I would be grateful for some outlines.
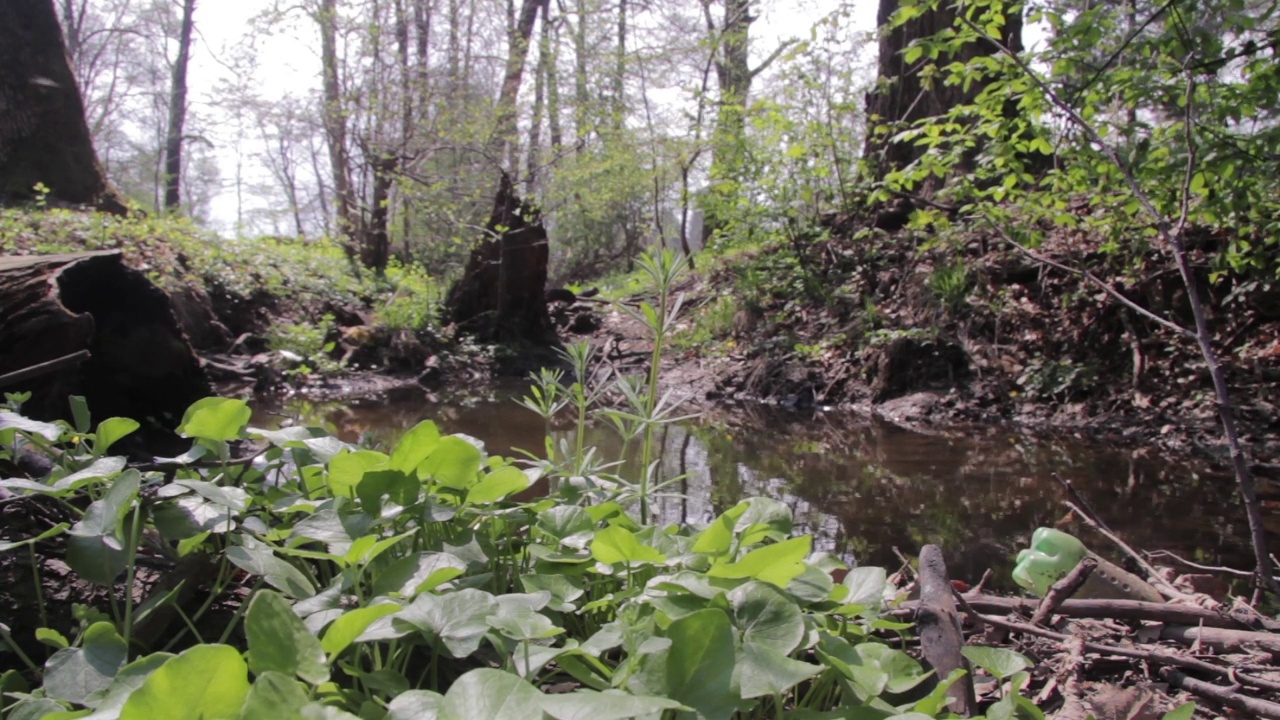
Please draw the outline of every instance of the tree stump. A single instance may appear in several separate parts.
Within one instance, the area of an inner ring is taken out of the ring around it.
[[[537,211],[517,196],[508,175],[503,173],[495,199],[493,212],[486,227],[488,237],[471,253],[464,275],[450,290],[447,301],[448,317],[461,328],[486,341],[507,343],[524,342],[540,345],[554,345],[557,339],[548,311],[544,295],[549,257],[548,236]]]
[[[140,273],[125,266],[118,250],[44,256],[0,257],[0,376],[10,375],[3,392],[32,391],[32,397],[23,407],[24,414],[41,419],[52,419],[68,415],[67,395],[85,395],[95,419],[117,416],[132,417],[157,431],[155,438],[176,427],[188,405],[212,392],[197,358],[175,320],[168,296]],[[86,351],[89,356],[80,362],[46,365],[33,377],[12,379],[18,371]]]

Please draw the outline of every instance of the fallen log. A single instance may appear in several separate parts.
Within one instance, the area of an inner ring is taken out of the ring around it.
[[[118,250],[43,256],[0,257],[0,376],[10,377],[6,392],[30,391],[33,395],[23,407],[24,414],[46,420],[68,416],[68,395],[84,395],[96,419],[119,416],[148,420],[156,438],[177,425],[189,404],[212,393],[209,383],[185,337],[175,321],[168,296],[142,274],[125,266]],[[78,362],[56,362],[66,357],[76,357]],[[29,369],[42,366],[42,371],[32,376]]]
[[[1199,606],[1126,600],[1067,599],[1056,608],[1055,612],[1066,617],[1160,622],[1176,625],[1202,625],[1210,627],[1280,631],[1280,622],[1260,616],[1247,617],[1242,614],[1224,614]],[[978,612],[1007,614],[1016,612],[1028,616],[1034,614],[1039,601],[1034,599],[1007,598],[984,595],[965,599]],[[891,614],[908,617],[915,613],[920,604],[914,600],[900,604]]]

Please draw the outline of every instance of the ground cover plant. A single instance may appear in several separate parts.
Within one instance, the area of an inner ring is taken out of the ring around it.
[[[637,504],[619,504],[607,482],[570,482],[545,464],[525,468],[486,453],[468,436],[442,436],[431,421],[418,424],[387,452],[345,444],[312,428],[261,429],[248,426],[249,408],[243,401],[211,397],[191,407],[178,431],[193,441],[190,452],[144,465],[111,454],[111,448],[138,425],[122,418],[49,424],[25,418],[12,407],[0,416],[1,459],[38,449],[58,459],[46,477],[3,479],[9,500],[63,514],[67,520],[30,537],[5,538],[4,553],[35,558],[52,546],[63,548],[72,573],[95,588],[94,601],[69,616],[43,616],[40,627],[5,627],[8,659],[24,664],[3,674],[7,718],[352,717],[375,718],[782,717],[888,717],[904,713],[944,717],[946,679],[932,687],[931,674],[889,640],[908,626],[879,617],[893,591],[881,568],[854,568],[837,584],[829,573],[844,564],[792,533],[790,510],[778,501],[755,497],[730,508],[705,528],[657,525],[635,515]],[[194,597],[164,580],[194,564],[210,571],[186,578],[204,591]],[[1014,680],[1004,709],[1034,714]],[[232,458],[232,448],[247,441],[257,444],[252,463]],[[526,492],[543,478],[553,480],[544,495]],[[33,636],[47,647],[46,658],[28,649]],[[997,662],[1018,664],[1010,650]]]

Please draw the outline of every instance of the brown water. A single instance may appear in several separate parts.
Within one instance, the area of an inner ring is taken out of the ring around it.
[[[1058,524],[1068,513],[1053,474],[1070,479],[1099,515],[1132,546],[1144,550],[1164,549],[1204,564],[1251,567],[1246,525],[1229,475],[1197,463],[1168,461],[1150,449],[1117,449],[1079,441],[1042,441],[1006,431],[976,430],[921,434],[845,412],[799,413],[756,407],[671,426],[658,434],[663,477],[690,476],[675,486],[684,498],[663,498],[657,505],[664,521],[706,522],[744,497],[763,494],[785,502],[820,547],[851,556],[860,563],[899,567],[896,552],[914,556],[922,544],[935,543],[943,547],[953,576],[975,582],[986,568],[993,568],[1006,588],[1013,557],[1037,526]],[[295,402],[283,410],[310,424],[324,424],[349,442],[365,435],[388,444],[421,419],[432,419],[446,432],[462,432],[485,441],[489,453],[512,454],[517,447],[536,452],[544,447],[544,421],[511,399],[520,389],[510,388],[484,400],[433,401],[416,390],[339,405]],[[622,446],[613,430],[593,427],[587,441],[614,460]],[[1109,544],[1069,518],[1059,526],[1080,535],[1092,549],[1118,559]],[[634,460],[621,473],[635,477]],[[557,442],[568,433],[556,430]]]

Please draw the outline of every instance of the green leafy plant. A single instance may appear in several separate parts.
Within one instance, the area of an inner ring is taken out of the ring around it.
[[[108,419],[91,435],[67,423],[39,423],[12,412],[0,414],[0,448],[50,450],[58,467],[46,477],[3,479],[0,486],[20,498],[52,497],[79,520],[0,546],[0,553],[59,543],[75,576],[102,589],[107,611],[85,610],[68,634],[61,617],[35,633],[52,650],[48,657],[25,656],[44,681],[24,690],[12,672],[0,680],[16,718],[66,712],[115,718],[280,717],[484,718],[622,718],[658,713],[754,718],[842,709],[881,716],[911,711],[943,716],[936,694],[917,689],[929,674],[906,654],[875,639],[877,629],[902,626],[879,617],[891,592],[881,568],[855,568],[836,584],[829,573],[842,563],[813,550],[810,536],[794,535],[790,508],[775,500],[753,498],[737,503],[704,527],[653,525],[627,513],[626,504],[563,484],[546,497],[518,498],[547,467],[522,468],[423,421],[386,452],[349,445],[310,427],[254,428],[244,401],[210,398],[191,406],[178,430],[193,441],[189,452],[140,467],[110,455],[111,439],[129,428]],[[165,557],[176,574],[191,566],[214,569],[191,577],[192,593],[151,585],[139,576],[139,553]],[[259,443],[252,462],[231,456],[231,446],[249,438]],[[549,695],[538,688],[568,682],[572,691]],[[560,400],[543,396],[542,409],[554,410]],[[0,636],[18,648],[8,628]]]

